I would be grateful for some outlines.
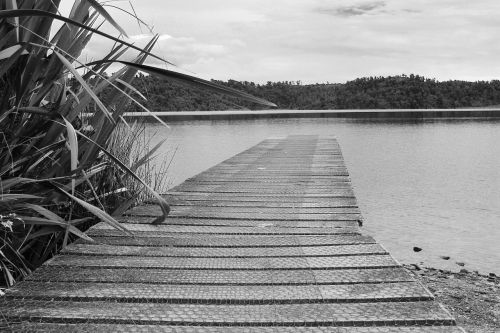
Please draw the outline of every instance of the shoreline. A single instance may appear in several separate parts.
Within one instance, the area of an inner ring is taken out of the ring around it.
[[[414,264],[403,264],[404,267],[421,283],[434,294],[436,300],[444,306],[457,320],[457,325],[463,328],[466,332],[475,333],[491,333],[500,332],[500,277],[493,274],[485,275],[463,269],[459,272],[455,272],[429,267],[424,267]]]
[[[155,112],[150,113],[144,112],[129,112],[124,114],[124,118],[135,119],[140,118],[151,121],[155,120],[154,115],[163,120],[170,121],[203,120],[232,120],[255,119],[296,118],[334,118],[357,119],[419,119],[452,118],[481,118],[485,119],[496,118],[500,118],[500,108],[465,108],[461,109],[368,109],[346,110],[260,110],[252,111],[248,110],[242,111],[189,111]]]

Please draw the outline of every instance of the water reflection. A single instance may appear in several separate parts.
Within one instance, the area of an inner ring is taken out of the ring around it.
[[[171,124],[171,131],[151,123],[148,128],[158,141],[167,138],[163,153],[170,154],[177,148],[176,155],[171,168],[171,181],[174,185],[258,143],[268,137],[301,134],[335,135],[341,145],[359,203],[366,220],[364,231],[376,237],[399,261],[419,263],[456,270],[461,269],[454,262],[466,262],[466,269],[500,273],[500,168],[500,121],[479,119],[394,120],[291,119],[181,122]],[[412,250],[413,246],[420,246],[424,250],[416,254]],[[448,262],[438,257],[442,255],[452,257]]]

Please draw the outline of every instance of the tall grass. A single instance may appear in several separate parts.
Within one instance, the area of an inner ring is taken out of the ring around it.
[[[169,183],[167,176],[168,169],[175,155],[175,151],[166,151],[164,146],[166,142],[162,141],[153,146],[153,138],[155,134],[147,131],[147,122],[138,121],[133,123],[128,126],[118,126],[111,136],[109,142],[109,151],[126,165],[138,176],[149,184],[157,193],[166,193]],[[154,197],[148,192],[142,190],[143,186],[132,177],[124,172],[119,172],[117,182],[116,191],[121,192],[125,198],[129,199],[133,196],[136,196],[135,202],[154,201]]]
[[[59,14],[60,0],[5,0],[0,3],[0,269],[3,279],[0,284],[11,285],[59,250],[75,237],[89,238],[79,228],[93,217],[128,233],[109,213],[122,211],[137,197],[138,185],[149,192],[165,213],[152,223],[161,223],[169,212],[168,204],[137,174],[141,166],[148,162],[154,152],[147,152],[133,162],[117,156],[116,141],[124,135],[116,132],[118,124],[125,122],[122,116],[132,102],[148,112],[138,101],[142,98],[133,87],[133,80],[139,70],[148,73],[186,82],[269,105],[267,101],[190,76],[145,65],[147,57],[161,58],[151,52],[157,40],[156,35],[143,49],[130,44],[123,38],[126,34],[101,4],[94,0],[75,0],[70,14],[65,18]],[[95,34],[109,38],[111,46],[109,52],[101,59],[85,64],[77,60]],[[99,30],[103,21],[108,21],[117,32],[114,36]],[[128,50],[136,51],[135,60],[124,61],[120,58]],[[122,68],[109,77],[105,74],[112,64],[122,64]],[[130,181],[125,179],[133,179],[134,185],[130,189]]]

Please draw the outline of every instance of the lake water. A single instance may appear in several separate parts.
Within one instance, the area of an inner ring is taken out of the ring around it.
[[[464,268],[485,273],[494,272],[500,275],[500,120],[463,120],[388,121],[325,119],[262,119],[234,121],[196,121],[171,123],[170,131],[157,124],[148,125],[148,133],[155,133],[154,141],[168,138],[161,154],[169,157],[176,150],[170,170],[170,182],[172,186],[250,147],[271,136],[283,136],[295,134],[335,135],[340,143],[362,213],[365,219],[364,232],[375,237],[399,261],[405,263],[422,263],[427,266],[456,270],[463,268],[455,262],[465,262]],[[422,247],[423,251],[416,253],[412,250],[414,246]],[[451,256],[450,260],[443,260],[439,256]]]

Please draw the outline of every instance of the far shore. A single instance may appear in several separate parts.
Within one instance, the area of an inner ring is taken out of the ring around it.
[[[150,113],[146,112],[129,112],[124,114],[124,118],[142,118],[146,120],[154,120],[153,114],[163,120],[168,121],[203,120],[226,120],[280,118],[335,118],[358,119],[422,119],[445,118],[500,118],[500,108],[495,107],[493,108],[471,108],[449,109],[368,109],[344,110],[254,110],[202,111],[178,111],[154,112]]]

